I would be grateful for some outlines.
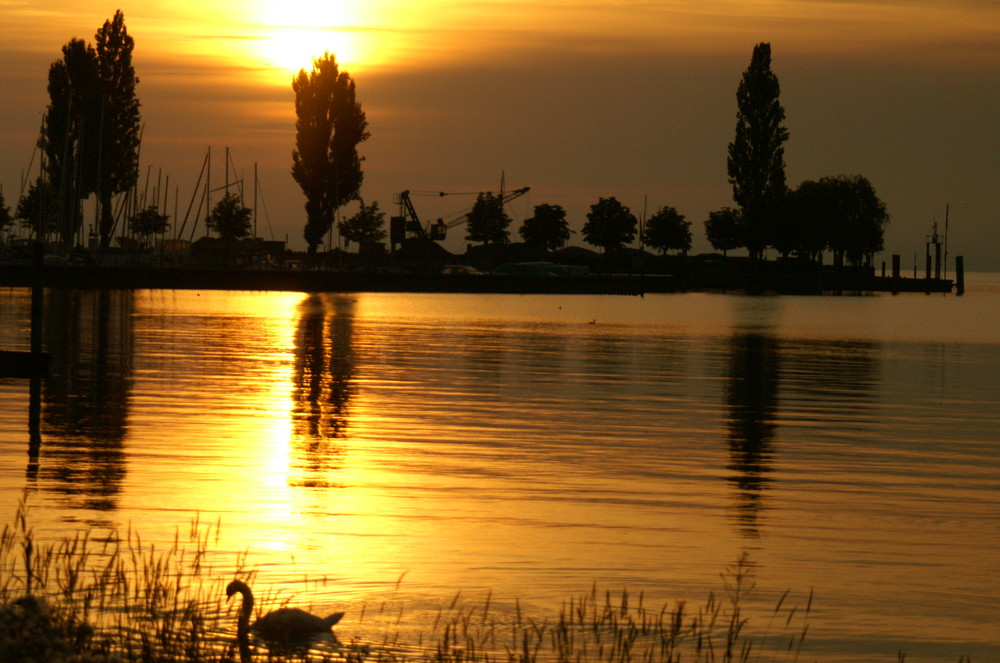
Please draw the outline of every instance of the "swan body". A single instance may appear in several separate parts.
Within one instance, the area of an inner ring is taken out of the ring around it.
[[[227,597],[231,598],[236,593],[242,594],[243,600],[237,624],[237,633],[242,663],[249,663],[249,632],[253,632],[266,641],[286,646],[304,643],[329,630],[343,618],[344,612],[334,613],[324,618],[309,613],[297,608],[283,608],[273,611],[251,624],[248,622],[254,606],[254,598],[250,588],[244,581],[234,580],[226,588]]]
[[[297,608],[283,608],[271,612],[249,626],[249,630],[265,639],[279,642],[303,640],[320,633],[329,631],[344,616],[343,612],[334,613],[324,618],[309,613]]]

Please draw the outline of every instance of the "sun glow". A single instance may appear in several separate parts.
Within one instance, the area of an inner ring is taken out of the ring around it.
[[[339,63],[353,74],[359,70],[371,68],[384,62],[392,44],[385,44],[387,33],[378,29],[378,17],[370,3],[322,0],[261,0],[253,19],[260,28],[254,47],[265,69],[284,79],[302,69],[310,69],[313,60],[328,52],[334,55]]]
[[[336,28],[310,28],[290,27],[273,29],[261,37],[259,51],[266,67],[281,69],[283,74],[290,72],[294,73],[301,69],[309,69],[313,60],[328,52],[335,55],[338,62],[344,67],[353,71],[359,65],[373,64],[366,55],[366,45],[363,38],[357,33]]]

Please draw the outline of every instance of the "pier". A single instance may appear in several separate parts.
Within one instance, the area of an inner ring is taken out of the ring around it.
[[[701,267],[671,274],[622,274],[546,277],[485,274],[436,274],[310,270],[270,270],[142,267],[46,266],[44,276],[44,287],[98,289],[238,290],[308,292],[410,292],[500,294],[582,294],[633,295],[698,291],[791,294],[827,294],[920,292],[951,293],[955,285],[950,279],[928,279],[878,276],[857,272],[787,272],[779,270],[711,269]],[[32,270],[17,265],[0,265],[0,287],[32,287]]]

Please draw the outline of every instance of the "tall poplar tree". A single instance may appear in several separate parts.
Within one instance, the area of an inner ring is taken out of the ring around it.
[[[41,142],[45,155],[45,176],[49,184],[47,189],[55,197],[49,201],[62,240],[67,243],[71,242],[81,222],[79,200],[86,198],[96,190],[97,142],[100,133],[100,98],[96,51],[83,40],[73,39],[62,47],[63,57],[50,65],[48,87],[50,102],[47,108]]]
[[[112,196],[130,190],[138,179],[141,126],[140,103],[136,94],[136,87],[139,82],[132,63],[134,40],[127,32],[122,11],[118,9],[112,19],[106,21],[95,35],[100,96],[100,127],[95,188],[100,206],[99,230],[103,247],[109,246],[114,223]]]
[[[96,193],[100,210],[99,228],[103,247],[109,245],[114,222],[112,199],[114,195],[130,190],[137,180],[140,125],[139,103],[135,90],[138,80],[131,62],[135,42],[126,30],[123,14],[120,10],[95,33],[96,48],[79,39],[71,39],[62,49],[63,57],[50,65],[48,89],[50,99],[41,142],[46,154],[48,187],[54,196],[53,203],[63,241],[70,242],[81,222],[78,201]]]
[[[324,236],[333,226],[335,212],[340,206],[359,197],[363,176],[357,146],[369,137],[366,116],[356,98],[355,83],[348,73],[340,70],[334,55],[327,53],[314,60],[311,73],[302,69],[292,82],[297,119],[296,147],[293,151],[292,175],[306,196],[307,221],[304,232],[310,254],[314,254]]]
[[[777,78],[771,69],[771,49],[769,43],[759,43],[754,48],[750,63],[737,90],[738,111],[735,139],[728,147],[728,176],[733,188],[733,199],[740,206],[742,220],[745,225],[745,240],[751,259],[759,260],[768,242],[768,222],[786,191],[783,143],[788,139],[788,131],[783,125],[785,112],[779,101],[780,86]]]

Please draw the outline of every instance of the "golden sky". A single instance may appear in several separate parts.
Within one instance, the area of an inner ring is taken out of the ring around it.
[[[329,49],[356,80],[373,136],[362,148],[366,177],[362,195],[392,212],[392,195],[404,189],[473,191],[496,187],[503,171],[510,186],[532,186],[514,215],[528,216],[533,204],[550,203],[566,206],[572,227],[581,228],[588,206],[602,196],[614,195],[638,212],[673,204],[694,223],[696,251],[709,249],[700,232],[708,211],[731,204],[724,154],[735,124],[735,90],[755,42],[770,41],[791,135],[786,151],[789,183],[843,173],[860,173],[872,180],[893,216],[887,248],[908,258],[950,202],[955,234],[986,231],[996,252],[1000,139],[994,126],[1000,99],[1000,3],[976,1],[860,0],[687,1],[509,0],[446,1],[158,0],[111,6],[77,0],[0,0],[0,85],[6,101],[0,110],[0,139],[5,157],[0,167],[0,184],[9,204],[16,198],[47,100],[46,69],[72,36],[92,40],[95,30],[120,7],[136,43],[135,60],[145,123],[143,165],[172,175],[176,199],[189,197],[206,148],[231,147],[237,167],[249,172],[258,163],[273,234],[301,244],[302,197],[288,173],[295,132],[290,76]],[[429,218],[458,211],[420,200],[417,209]]]

